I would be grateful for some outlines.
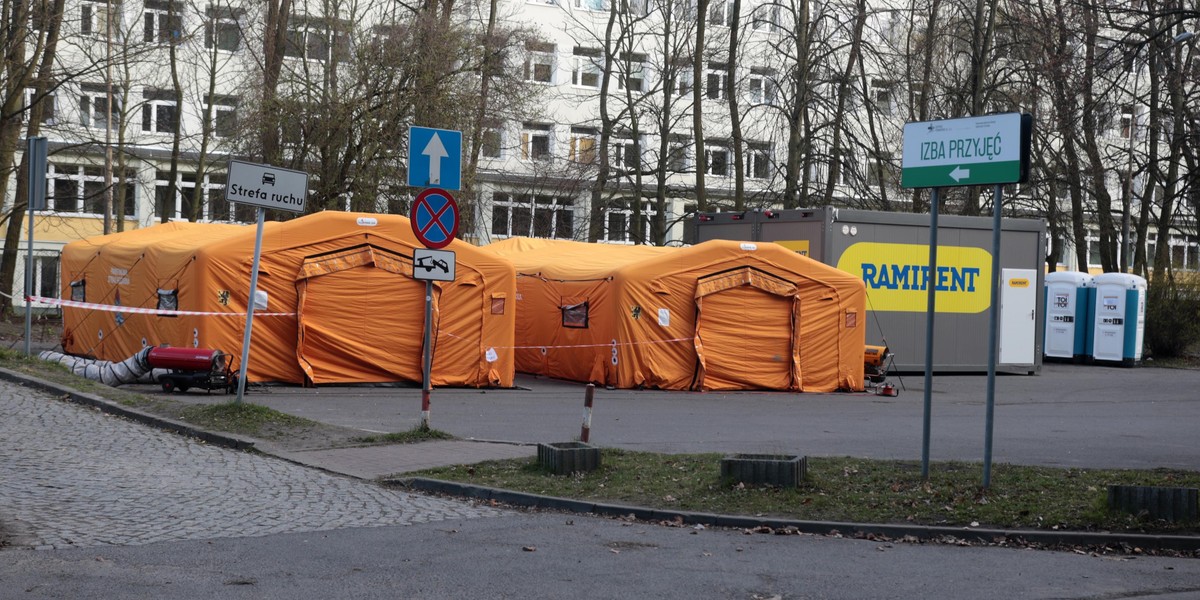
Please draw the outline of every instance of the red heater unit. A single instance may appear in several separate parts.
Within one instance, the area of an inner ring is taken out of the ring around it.
[[[232,357],[218,350],[209,349],[166,347],[153,347],[147,355],[147,362],[153,369],[166,369],[167,373],[159,375],[158,380],[164,392],[170,393],[176,390],[184,393],[193,387],[209,390],[220,389],[229,394],[235,389],[237,380],[236,373],[232,371]]]

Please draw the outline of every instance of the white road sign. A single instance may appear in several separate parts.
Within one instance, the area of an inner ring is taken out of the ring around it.
[[[230,202],[267,208],[295,212],[303,212],[307,193],[308,174],[304,172],[235,160],[229,160],[225,198]]]
[[[418,280],[437,281],[453,281],[455,277],[455,270],[456,266],[455,255],[453,251],[425,249],[414,249],[413,260],[413,278]]]
[[[1029,132],[1023,126],[1023,115],[1019,113],[1001,114],[923,122],[911,122],[904,125],[901,186],[905,188],[922,188],[1015,183],[1022,181],[1027,173],[1029,158]]]

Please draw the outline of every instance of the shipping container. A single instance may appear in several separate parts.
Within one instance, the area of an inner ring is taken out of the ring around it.
[[[1000,312],[997,371],[1032,375],[1041,370],[1042,356],[1046,225],[1037,219],[1002,219],[1000,274],[992,275],[992,217],[939,216],[937,272],[929,278],[930,219],[928,215],[829,208],[705,213],[698,214],[694,222],[696,243],[714,239],[773,242],[862,278],[867,286],[868,344],[886,346],[894,354],[893,367],[900,372],[921,372],[925,369],[927,282],[932,280],[937,290],[932,367],[939,372],[986,372],[992,284],[1000,285]]]

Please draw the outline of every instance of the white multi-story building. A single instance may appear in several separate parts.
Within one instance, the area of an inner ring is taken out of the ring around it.
[[[461,204],[469,208],[462,236],[477,243],[518,235],[626,243],[682,244],[690,240],[689,220],[700,207],[697,189],[701,174],[707,211],[840,202],[860,208],[905,210],[913,195],[898,188],[900,130],[921,99],[919,87],[901,81],[909,21],[887,1],[862,20],[863,33],[855,35],[856,4],[711,0],[702,14],[693,0],[624,0],[612,11],[608,0],[498,0],[489,39],[488,3],[459,3],[443,22],[460,37],[455,44],[440,46],[397,4],[324,0],[297,4],[282,34],[283,56],[276,91],[288,107],[263,111],[270,5],[236,0],[66,0],[55,66],[41,94],[31,82],[24,103],[41,102],[41,134],[49,139],[48,206],[35,215],[35,295],[58,295],[57,250],[74,239],[177,219],[222,222],[252,222],[255,208],[225,201],[223,172],[230,156],[261,161],[263,123],[274,122],[285,165],[310,171],[310,188],[321,208],[406,213],[412,190],[404,187],[406,126],[429,125],[464,129],[464,148],[479,148]],[[1115,162],[1129,156],[1129,115],[1102,125],[1101,138]],[[1196,236],[1172,237],[1182,268],[1197,268]],[[1046,191],[1022,185],[1013,202],[1036,216]],[[478,109],[483,79],[490,73],[494,99]],[[697,90],[703,151],[698,155],[695,115]],[[1029,106],[992,104],[989,111],[1032,110]],[[697,25],[706,27],[704,51],[696,52]],[[805,24],[807,50],[800,53],[797,23]],[[4,205],[12,207],[16,177],[10,177]],[[853,51],[856,37],[873,45],[870,51]],[[1109,186],[1119,199],[1120,184],[1114,168]],[[45,25],[34,14],[32,34]],[[21,263],[13,289],[22,287]]]

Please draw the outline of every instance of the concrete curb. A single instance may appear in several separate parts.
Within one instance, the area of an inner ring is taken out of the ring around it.
[[[22,386],[31,387],[50,394],[63,397],[75,403],[96,408],[106,413],[123,417],[168,431],[196,438],[211,444],[237,450],[255,450],[255,440],[231,434],[211,432],[187,423],[147,413],[131,407],[125,406],[94,394],[86,393],[52,382],[4,368],[0,368],[0,379],[8,380]]]
[[[1077,547],[1110,546],[1195,553],[1200,553],[1200,536],[1152,535],[1091,532],[987,529],[982,528],[833,522],[780,519],[665,510],[575,500],[424,478],[383,479],[383,484],[398,485],[409,489],[502,503],[523,507],[592,514],[610,517],[632,516],[638,520],[680,522],[687,524],[746,529],[765,526],[775,530],[790,528],[798,532],[819,535],[841,535],[852,538],[868,538],[875,536],[897,539],[909,537],[924,541],[964,541],[970,543],[996,544],[1006,542],[1052,546],[1072,546]]]

